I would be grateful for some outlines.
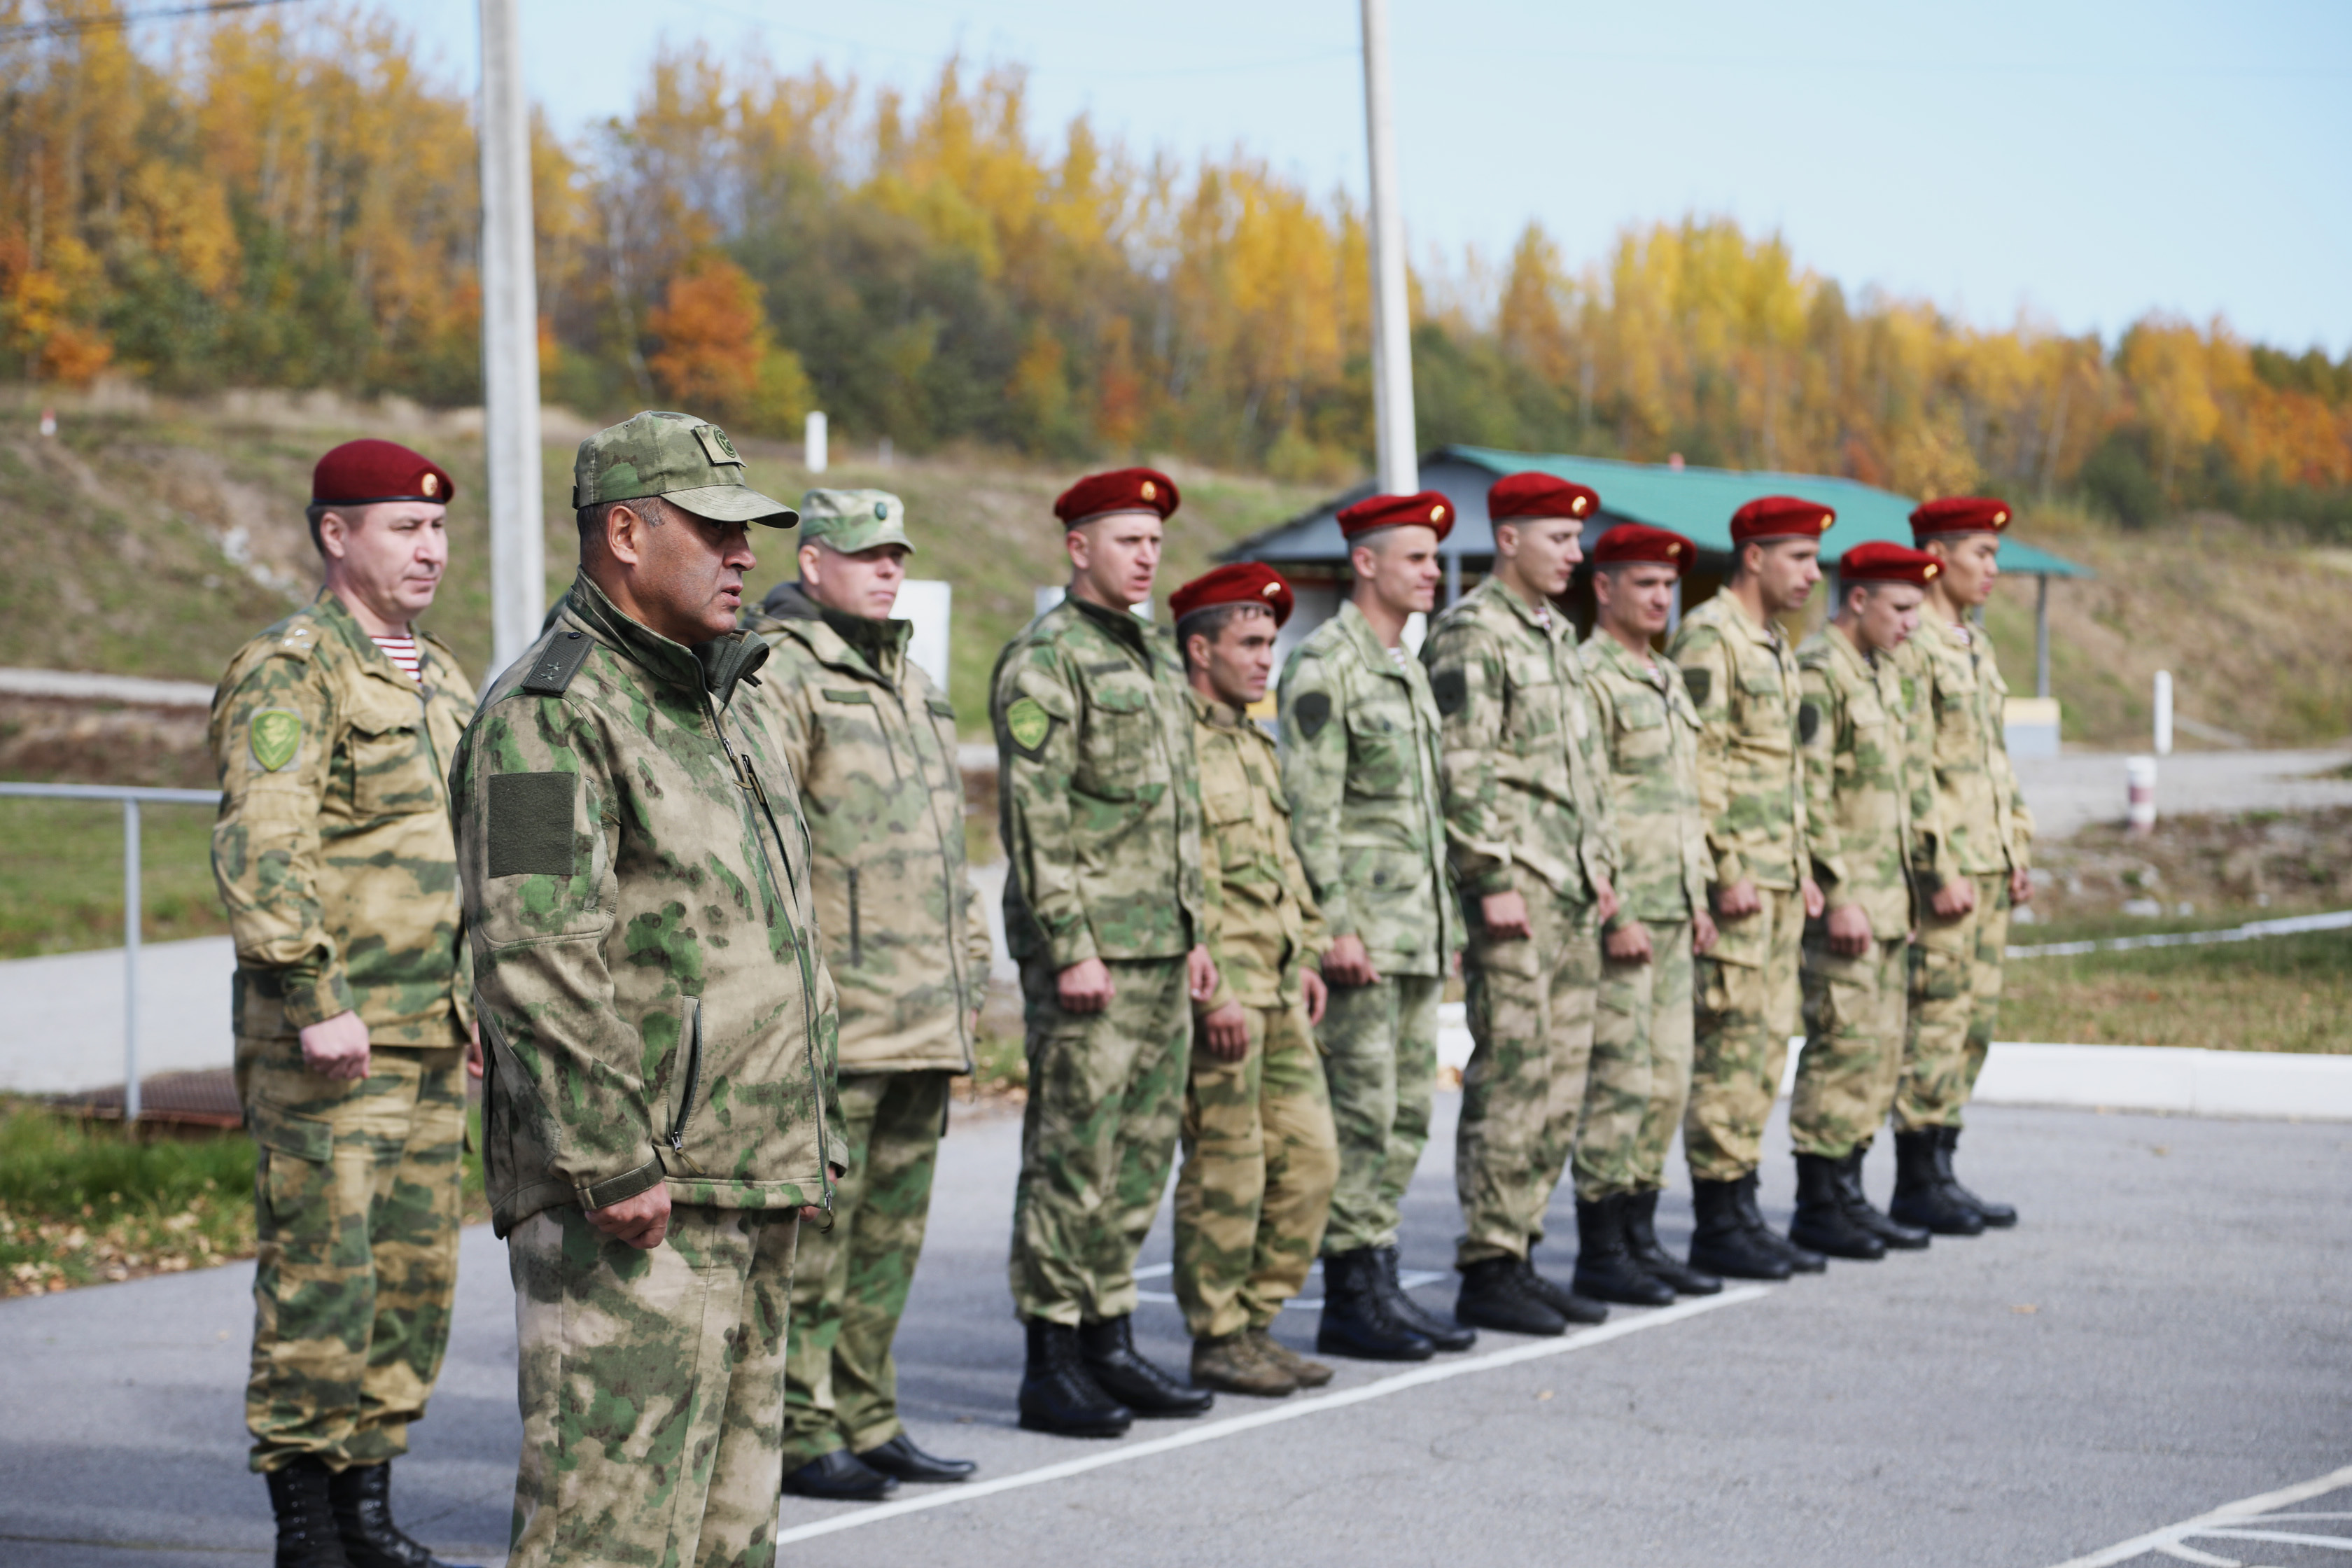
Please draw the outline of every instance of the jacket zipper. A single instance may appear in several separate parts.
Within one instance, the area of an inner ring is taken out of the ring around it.
[[[684,1095],[679,1110],[672,1124],[667,1142],[673,1152],[681,1152],[687,1124],[696,1106],[703,1053],[702,1005],[700,997],[691,998],[692,1016],[689,1026]]]
[[[859,869],[854,866],[847,869],[847,889],[851,969],[862,968],[862,942],[859,901]]]

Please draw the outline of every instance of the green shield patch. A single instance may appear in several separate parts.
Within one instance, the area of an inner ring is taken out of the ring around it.
[[[1006,712],[1006,730],[1016,745],[1024,752],[1034,752],[1046,736],[1051,725],[1051,717],[1039,702],[1024,696],[1012,703]]]
[[[250,744],[256,763],[266,771],[274,772],[284,768],[294,760],[299,751],[302,729],[302,720],[299,714],[286,710],[268,710],[256,713],[249,725]]]

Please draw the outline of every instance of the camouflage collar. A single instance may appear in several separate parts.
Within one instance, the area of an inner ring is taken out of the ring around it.
[[[1186,692],[1194,715],[1199,721],[1221,728],[1236,730],[1245,727],[1249,721],[1245,710],[1222,700],[1202,695],[1187,679]]]
[[[404,690],[415,691],[420,684],[394,664],[361,625],[346,605],[329,588],[322,585],[305,613],[334,634],[369,672],[398,683]],[[406,628],[417,645],[425,684],[431,685],[432,663],[438,647],[411,622]]]
[[[781,632],[798,637],[819,661],[866,678],[893,681],[913,629],[911,622],[900,618],[877,619],[851,616],[819,604],[797,580],[780,583],[766,595],[758,608],[746,616],[745,627],[755,632]]]
[[[1664,684],[1664,657],[1654,653],[1647,665],[1638,661],[1631,650],[1605,630],[1596,626],[1590,640],[1600,647],[1601,657],[1610,661],[1619,672],[1634,680],[1660,686]]]
[[[614,605],[583,570],[577,574],[571,594],[570,614],[605,644],[659,680],[697,691],[707,689],[705,667],[694,651],[649,629]]]
[[[1341,633],[1354,643],[1360,658],[1371,671],[1402,680],[1408,679],[1400,664],[1391,658],[1391,651],[1373,632],[1367,618],[1350,597],[1342,601],[1335,619],[1341,628]]]
[[[1540,616],[1538,611],[1496,576],[1489,575],[1472,590],[1472,595],[1487,595],[1508,608],[1528,629],[1548,639],[1557,640],[1563,637],[1573,642],[1573,624],[1556,605],[1552,607],[1548,620]]]
[[[1117,611],[1070,594],[1064,601],[1120,641],[1128,645],[1150,665],[1151,661],[1149,639],[1149,626],[1130,611]]]

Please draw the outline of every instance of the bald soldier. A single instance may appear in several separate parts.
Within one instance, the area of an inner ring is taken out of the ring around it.
[[[1218,978],[1207,947],[1191,693],[1171,640],[1133,613],[1150,597],[1167,519],[1180,503],[1172,479],[1137,467],[1081,479],[1055,503],[1072,574],[1065,600],[1026,626],[1001,654],[992,677],[991,714],[1000,757],[1001,830],[1009,862],[1003,901],[1009,944],[1022,969],[1029,1080],[1008,1274],[1028,1353],[1018,1401],[1023,1426],[1069,1436],[1117,1436],[1138,1416],[1196,1416],[1213,1401],[1138,1354],[1132,1342],[1136,1257],[1159,1208],[1176,1147],[1194,1005],[1213,996]]]
[[[266,1477],[277,1521],[278,1568],[423,1568],[431,1555],[391,1521],[390,1462],[406,1451],[408,1425],[422,1418],[446,1349],[455,1285],[471,992],[446,775],[474,696],[452,653],[414,623],[432,605],[448,559],[445,513],[455,489],[440,466],[397,443],[362,439],[336,447],[316,464],[308,521],[325,581],[314,601],[240,648],[215,692],[208,739],[224,795],[213,836],[213,866],[237,948],[233,1008],[237,1089],[257,1148],[256,1314],[247,1408],[253,1468]]]
[[[1980,1198],[1958,1182],[1952,1166],[1966,1105],[1990,1048],[1997,1019],[2011,909],[2029,900],[2032,825],[2005,748],[2007,688],[1984,630],[1971,619],[1993,593],[2001,533],[2013,519],[2011,508],[1997,498],[1961,497],[1928,501],[1911,514],[1915,542],[1942,567],[1929,586],[1919,631],[1906,647],[1906,672],[1921,685],[1933,780],[1933,808],[1914,826],[1913,867],[1927,900],[1909,961],[1909,1039],[1894,1109],[1898,1173],[1893,1215],[1941,1234],[1969,1235],[2017,1223],[2013,1206]]]

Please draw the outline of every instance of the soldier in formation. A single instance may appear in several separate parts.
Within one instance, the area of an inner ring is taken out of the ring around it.
[[[846,1136],[830,1231],[805,1233],[794,1272],[786,1371],[784,1490],[834,1500],[879,1498],[903,1481],[961,1481],[976,1467],[920,1449],[898,1420],[892,1346],[923,1241],[939,1144],[947,1123],[950,1077],[972,1070],[974,1033],[992,955],[986,921],[967,877],[954,709],[907,651],[912,625],[891,615],[912,547],[899,498],[880,490],[812,489],[800,503],[797,579],[780,584],[744,622],[773,650],[761,679],[812,841],[814,903],[838,1000],[838,1096]]]
[[[1985,632],[1969,619],[1992,595],[2001,534],[2013,514],[1998,498],[1958,497],[1928,501],[1910,515],[1916,544],[1940,565],[1927,587],[1919,629],[1899,654],[1906,678],[1916,683],[1931,782],[1914,816],[1911,864],[1926,903],[1909,957],[1909,1030],[1893,1111],[1898,1163],[1893,1216],[1939,1234],[1968,1235],[2016,1224],[2014,1207],[1980,1198],[1958,1182],[1952,1167],[1964,1110],[1993,1038],[2010,910],[2029,899],[2032,819],[2021,795],[2005,745],[2004,710],[2008,691]]]
[[[1055,502],[1072,572],[1066,597],[1035,619],[1002,652],[992,678],[991,717],[1000,756],[1001,835],[1010,861],[1003,900],[1008,942],[1022,969],[1029,1080],[1008,1276],[1028,1342],[1019,1415],[1024,1427],[1072,1436],[1118,1436],[1136,1416],[1185,1416],[1205,1412],[1214,1396],[1191,1388],[1138,1354],[1132,1343],[1136,1257],[1158,1209],[1177,1142],[1194,1005],[1213,997],[1218,978],[1208,951],[1191,693],[1174,648],[1133,611],[1148,601],[1177,486],[1164,474],[1139,467],[1088,477]]]
[[[1279,711],[1285,741],[1282,784],[1292,808],[1292,837],[1328,936],[1319,970],[1331,993],[1319,1034],[1339,1146],[1339,1173],[1321,1248],[1325,1302],[1316,1342],[1322,1352],[1372,1359],[1424,1360],[1440,1349],[1466,1349],[1475,1333],[1425,1310],[1401,1288],[1398,1265],[1400,1205],[1428,1136],[1436,1064],[1437,1005],[1461,937],[1445,855],[1439,716],[1424,668],[1402,646],[1408,618],[1433,608],[1440,573],[1436,549],[1454,523],[1452,504],[1436,492],[1367,497],[1338,513],[1354,578],[1348,601],[1293,650],[1279,683]]]
[[[1327,937],[1292,843],[1276,745],[1247,711],[1265,696],[1277,633],[1294,608],[1293,591],[1271,567],[1252,562],[1218,567],[1171,595],[1171,611],[1189,680],[1202,808],[1204,905],[1219,985],[1207,1000],[1195,1003],[1194,1039],[1184,1105],[1181,1165],[1174,1196],[1175,1291],[1194,1342],[1191,1380],[1200,1387],[1273,1397],[1329,1383],[1331,1368],[1299,1356],[1269,1332],[1274,1320],[1306,1280],[1321,1239],[1339,1163],[1335,1130],[1314,1027],[1323,1018],[1328,993],[1315,966]]]
[[[1545,1336],[1604,1319],[1608,1309],[1538,1274],[1531,1260],[1550,1200],[1570,1156],[1585,1094],[1601,962],[1599,927],[1616,914],[1617,832],[1573,624],[1554,605],[1581,559],[1580,534],[1598,498],[1591,489],[1542,473],[1518,473],[1496,481],[1487,495],[1496,550],[1492,574],[1436,620],[1421,651],[1441,725],[1442,801],[1450,865],[1469,931],[1463,973],[1474,1051],[1465,1070],[1454,1170],[1465,1229],[1455,1255],[1462,1283],[1454,1315],[1464,1324]],[[1580,1231],[1591,1233],[1594,1263],[1617,1299],[1647,1301],[1664,1288],[1630,1268],[1605,1274],[1601,1220],[1580,1205]]]
[[[1920,601],[1941,569],[1934,557],[1895,544],[1871,541],[1846,551],[1838,565],[1839,604],[1830,624],[1798,650],[1803,696],[1797,726],[1806,791],[1806,852],[1825,908],[1806,924],[1801,962],[1804,1035],[1789,1119],[1797,1170],[1797,1204],[1790,1232],[1792,1242],[1831,1257],[1864,1260],[1929,1245],[1928,1231],[1895,1221],[1868,1204],[1862,1184],[1862,1163],[1893,1103],[1903,1057],[1906,955],[1917,916],[1909,872],[1915,805],[1926,784],[1910,680],[1899,669],[1897,653],[1918,625]]]
[[[1597,626],[1580,650],[1598,732],[1606,750],[1607,776],[1620,847],[1619,910],[1604,925],[1591,1065],[1573,1169],[1580,1223],[1577,1289],[1598,1300],[1658,1303],[1657,1286],[1687,1296],[1718,1293],[1722,1280],[1672,1257],[1657,1241],[1654,1220],[1668,1151],[1689,1099],[1693,1058],[1694,961],[1717,940],[1706,897],[1711,864],[1698,791],[1699,717],[1676,665],[1654,651],[1653,640],[1667,631],[1680,579],[1696,556],[1691,541],[1669,531],[1622,521],[1606,531],[1591,554]]]
[[[431,1556],[392,1521],[389,1470],[426,1407],[446,1350],[457,1263],[471,994],[445,775],[474,697],[450,650],[414,624],[432,604],[448,559],[445,514],[454,489],[446,471],[414,450],[384,440],[338,446],[316,463],[308,518],[325,582],[311,604],[258,635],[234,656],[213,699],[208,741],[223,794],[212,842],[214,871],[236,944],[233,1009],[236,1088],[257,1150],[255,1332],[247,1399],[251,1468],[265,1476],[276,1517],[278,1568],[423,1568]]]
[[[789,528],[796,513],[748,486],[741,459],[719,427],[680,413],[644,413],[581,443],[573,487],[582,562],[566,606],[522,659],[497,678],[458,749],[451,776],[459,863],[485,1045],[485,1173],[496,1229],[507,1241],[517,1301],[521,1448],[511,1563],[525,1567],[572,1561],[719,1563],[766,1561],[772,1553],[785,1425],[785,1335],[799,1223],[831,1209],[848,1156],[835,1100],[835,1003],[813,901],[810,849],[776,708],[751,690],[769,647],[737,625],[752,524]]]

